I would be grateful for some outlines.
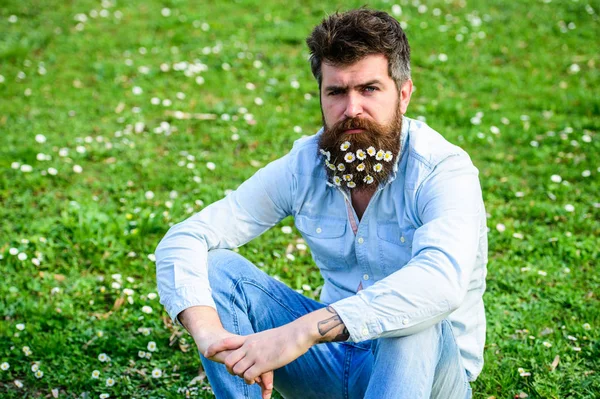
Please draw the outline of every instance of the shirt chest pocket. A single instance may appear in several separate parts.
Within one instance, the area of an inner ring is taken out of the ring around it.
[[[385,273],[390,274],[406,265],[410,260],[412,256],[412,243],[415,230],[411,227],[402,228],[395,222],[389,223],[379,223],[377,227],[378,244],[379,248],[380,263]]]
[[[310,248],[315,263],[322,269],[337,270],[348,267],[344,254],[345,237],[346,229],[346,220],[338,219],[327,217],[317,217],[301,215],[297,215],[295,219],[295,224]]]

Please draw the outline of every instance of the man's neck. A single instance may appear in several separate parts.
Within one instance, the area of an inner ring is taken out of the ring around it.
[[[351,195],[352,205],[360,221],[372,197],[377,188],[373,189],[352,190]]]

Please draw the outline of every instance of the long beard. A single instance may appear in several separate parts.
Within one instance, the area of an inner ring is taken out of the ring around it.
[[[387,125],[382,125],[368,119],[356,118],[346,119],[338,122],[329,128],[324,124],[324,131],[319,140],[319,154],[324,161],[329,181],[335,185],[356,190],[375,190],[381,182],[386,181],[392,171],[400,149],[400,138],[402,122],[402,116],[398,109],[393,120]],[[350,134],[344,132],[351,129],[364,129],[362,133]]]

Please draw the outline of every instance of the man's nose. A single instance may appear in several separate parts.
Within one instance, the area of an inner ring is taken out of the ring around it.
[[[363,111],[361,102],[359,96],[351,93],[347,97],[347,102],[345,111],[344,115],[348,118],[354,118],[362,114]]]

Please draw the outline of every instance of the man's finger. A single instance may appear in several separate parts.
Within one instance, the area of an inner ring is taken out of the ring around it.
[[[215,354],[225,350],[230,350],[237,349],[242,346],[245,341],[246,337],[242,336],[232,336],[234,337],[229,337],[215,343],[209,346],[204,354],[205,357],[208,358],[213,357]]]
[[[238,349],[229,353],[229,355],[224,359],[224,363],[227,369],[230,373],[230,374],[234,374],[233,369],[233,368],[240,360],[244,358],[245,354],[245,353],[242,349]]]
[[[260,375],[261,375],[258,367],[255,363],[249,367],[247,367],[246,371],[241,375],[236,372],[236,374],[237,374],[243,377],[246,382],[250,381],[254,382],[254,379]],[[265,383],[263,379],[263,383],[266,389],[268,387],[266,386],[271,386],[271,390],[273,385],[272,381],[272,377],[271,376],[271,380]]]
[[[273,372],[270,372],[263,374],[259,377],[256,379],[260,379],[260,383],[262,394],[262,399],[270,399],[273,391],[273,376],[274,376]]]

